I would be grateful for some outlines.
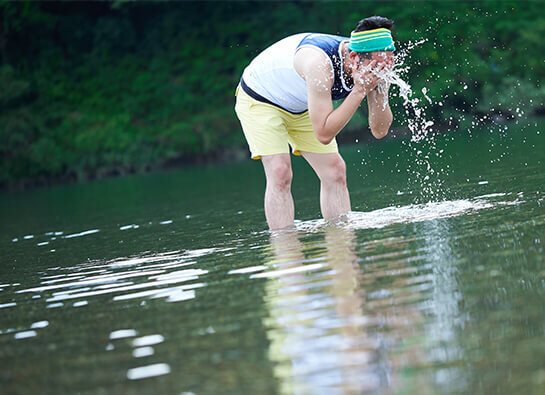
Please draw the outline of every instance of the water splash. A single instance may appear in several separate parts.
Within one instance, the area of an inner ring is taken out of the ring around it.
[[[421,222],[453,217],[474,213],[481,210],[490,209],[499,206],[507,206],[518,205],[525,202],[517,195],[510,194],[512,199],[506,199],[507,194],[503,193],[495,193],[486,195],[478,196],[472,199],[465,199],[437,202],[431,202],[423,204],[411,204],[404,206],[395,206],[387,207],[367,212],[351,211],[340,221],[335,224],[345,228],[357,230],[366,229],[380,229],[395,224]],[[310,232],[320,232],[332,223],[322,219],[317,220],[303,221],[296,221],[296,228],[301,231]]]
[[[388,104],[388,95],[390,86],[396,86],[399,97],[403,98],[402,105],[405,113],[403,120],[407,125],[411,137],[409,143],[403,142],[408,145],[408,151],[411,161],[407,167],[409,193],[414,194],[416,203],[443,199],[446,193],[443,179],[449,169],[439,169],[432,165],[433,160],[443,155],[444,149],[438,148],[432,132],[434,123],[427,115],[427,106],[434,104],[425,86],[421,91],[422,97],[416,97],[410,84],[405,81],[411,67],[408,60],[411,50],[418,46],[428,42],[428,39],[423,39],[413,42],[409,41],[406,45],[395,54],[393,68],[377,72],[373,70],[369,70],[382,79],[376,88],[384,99],[383,110]]]

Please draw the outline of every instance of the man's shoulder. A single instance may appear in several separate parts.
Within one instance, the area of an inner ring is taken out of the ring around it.
[[[341,43],[348,40],[350,38],[342,36],[323,33],[309,33],[299,42],[299,47],[308,46],[312,46],[317,47],[329,53],[334,53],[338,48]]]
[[[323,50],[318,47],[309,45],[307,46],[302,46],[298,48],[295,54],[296,57],[313,61],[317,61],[328,58],[327,54]]]
[[[320,61],[323,59],[334,59],[339,57],[339,48],[343,43],[348,41],[347,37],[322,33],[308,33],[299,43],[297,47],[297,51],[300,57],[310,57],[315,61]]]
[[[310,47],[303,47],[298,50],[294,58],[294,67],[298,74],[308,82],[312,80],[326,82],[330,80],[333,72],[330,61],[327,55],[318,48],[314,48],[309,46]]]

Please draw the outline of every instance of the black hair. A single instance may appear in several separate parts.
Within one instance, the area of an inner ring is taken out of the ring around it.
[[[373,16],[363,19],[358,22],[354,31],[355,32],[384,28],[391,30],[394,25],[394,21],[390,19],[384,17],[378,16]],[[358,54],[361,60],[367,59],[371,59],[372,55],[370,53],[363,52]]]
[[[381,28],[385,28],[391,30],[394,24],[394,21],[384,17],[378,16],[372,16],[367,18],[366,18],[359,21],[354,31],[357,32],[376,29]]]

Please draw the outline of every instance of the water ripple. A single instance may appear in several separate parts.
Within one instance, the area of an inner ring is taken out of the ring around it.
[[[50,296],[46,298],[46,302],[51,303],[46,307],[51,308],[63,306],[61,301],[94,297],[100,295],[113,295],[112,300],[117,301],[148,297],[153,298],[164,298],[169,302],[177,302],[194,298],[196,289],[206,285],[202,282],[194,282],[202,276],[208,274],[207,270],[193,268],[181,269],[181,267],[195,264],[195,258],[207,255],[223,249],[210,248],[190,251],[175,251],[131,258],[118,258],[111,261],[93,263],[61,269],[67,273],[51,275],[47,274],[41,276],[41,285],[17,290],[16,294],[33,293],[37,295],[42,293],[52,292]],[[75,302],[74,307],[81,306],[85,304]],[[11,307],[13,304],[5,304],[0,307]],[[180,286],[179,283],[189,283]],[[56,267],[51,270],[59,271]]]

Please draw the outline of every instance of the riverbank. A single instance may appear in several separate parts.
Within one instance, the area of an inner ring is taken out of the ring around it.
[[[19,180],[9,183],[0,184],[0,191],[23,190],[64,184],[88,182],[97,180],[149,173],[157,171],[197,166],[224,164],[249,160],[248,146],[244,143],[237,146],[209,152],[185,156],[173,157],[143,166],[132,165],[128,164],[121,167],[101,168],[96,171],[85,172],[81,174],[69,173],[61,176],[49,177],[43,176]],[[462,122],[457,121],[450,124],[446,123],[435,125],[430,132],[430,137],[436,134],[442,134],[470,132],[476,127],[480,134],[486,126],[495,127],[517,124],[522,122],[531,125],[535,123],[540,124],[545,121],[545,117],[538,117],[522,120],[518,117],[508,116],[501,116],[497,114],[478,118],[485,121],[480,121],[476,118],[466,119]],[[407,140],[411,138],[411,133],[408,127],[402,126],[393,127],[385,138],[377,141],[371,134],[368,128],[364,123],[366,118],[363,114],[358,114],[348,127],[336,137],[342,152],[342,147],[357,144],[371,145],[394,139],[403,139]],[[238,132],[242,137],[242,130]]]

